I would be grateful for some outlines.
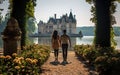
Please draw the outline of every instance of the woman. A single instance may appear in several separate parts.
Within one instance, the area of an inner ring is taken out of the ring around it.
[[[60,44],[60,38],[57,31],[55,29],[52,36],[52,47],[54,50],[55,62],[58,62],[58,56]]]

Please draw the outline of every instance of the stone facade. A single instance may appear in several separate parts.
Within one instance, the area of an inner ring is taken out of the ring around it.
[[[56,15],[55,13],[54,17],[49,18],[48,22],[46,23],[45,23],[42,21],[41,20],[38,24],[38,33],[41,34],[50,34],[55,30],[56,30],[60,33],[58,34],[62,34],[62,30],[66,29],[68,34],[76,34],[76,19],[74,14],[74,17],[71,11],[69,15],[69,17],[67,14],[62,16],[63,17],[57,18],[56,19]]]

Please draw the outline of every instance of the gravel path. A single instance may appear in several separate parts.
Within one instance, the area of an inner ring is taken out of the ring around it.
[[[80,61],[76,58],[78,57],[75,57],[74,51],[69,51],[68,54],[68,64],[65,65],[61,64],[62,60],[62,53],[59,53],[59,62],[61,63],[57,64],[53,63],[54,59],[54,57],[53,53],[51,53],[49,58],[46,63],[42,66],[42,69],[43,71],[41,75],[97,75],[96,72],[89,70],[89,66],[88,68],[84,63],[86,61],[81,60],[83,61]]]

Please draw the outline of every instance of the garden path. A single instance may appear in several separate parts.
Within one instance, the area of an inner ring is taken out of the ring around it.
[[[51,53],[49,59],[44,63],[42,67],[42,71],[41,75],[97,75],[95,71],[94,71],[84,63],[87,63],[83,60],[81,60],[81,57],[79,61],[78,59],[75,55],[75,52],[73,51],[68,51],[68,64],[65,65],[61,64],[62,60],[62,54],[60,51],[59,56],[59,61],[60,63],[56,65],[56,64],[53,63],[54,59],[54,55],[55,54]]]

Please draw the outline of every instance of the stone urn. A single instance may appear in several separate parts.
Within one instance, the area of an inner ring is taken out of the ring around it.
[[[20,45],[21,35],[21,31],[18,24],[17,20],[14,18],[10,18],[7,23],[7,25],[5,29],[2,33],[3,37],[2,35],[3,43],[3,51],[4,55],[12,55],[13,53],[17,53],[19,48],[20,51]]]

